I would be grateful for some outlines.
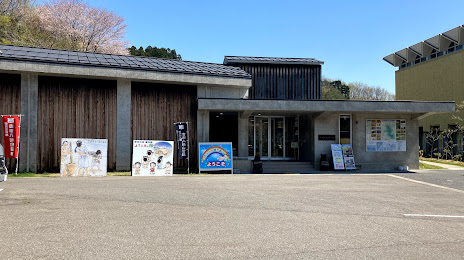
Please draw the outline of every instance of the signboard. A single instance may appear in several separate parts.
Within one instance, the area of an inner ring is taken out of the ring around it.
[[[335,135],[318,135],[318,140],[323,141],[329,140],[334,141],[335,139]]]
[[[231,142],[227,143],[199,143],[199,168],[200,172],[204,171],[230,170],[233,171],[232,144]]]
[[[188,138],[188,123],[186,122],[182,122],[180,123],[175,123],[176,138],[177,146],[177,158],[180,159],[187,159],[189,155]]]
[[[342,147],[343,156],[345,169],[350,170],[354,170],[356,169],[355,165],[353,149],[352,150],[352,145],[348,144],[343,144]]]
[[[339,144],[331,144],[332,156],[335,170],[341,170],[345,169],[344,167],[344,163],[342,150],[342,146]]]
[[[173,172],[173,153],[174,141],[139,140],[134,140],[133,143],[132,172],[132,176],[172,176]]]
[[[367,119],[366,122],[366,151],[371,152],[385,152],[406,151],[406,120],[402,119],[401,120],[389,119]]]
[[[108,139],[91,139],[69,138],[61,138],[61,152],[60,175],[63,176],[107,176],[107,157]]]
[[[2,116],[2,125],[4,133],[4,158],[18,158],[19,142],[19,135],[20,119],[19,115]]]

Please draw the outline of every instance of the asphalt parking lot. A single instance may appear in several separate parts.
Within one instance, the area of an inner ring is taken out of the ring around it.
[[[0,255],[2,259],[106,259],[110,258],[141,259],[461,259],[464,254],[464,188],[459,184],[464,178],[461,171],[420,172],[392,175],[387,174],[283,175],[213,175],[164,177],[46,178],[10,178],[0,185],[0,224]]]

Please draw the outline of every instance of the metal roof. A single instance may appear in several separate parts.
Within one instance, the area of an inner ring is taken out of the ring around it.
[[[464,25],[461,25],[448,31],[437,35],[418,43],[384,57],[383,60],[389,63],[393,66],[398,67],[402,65],[402,64],[415,62],[415,60],[429,57],[431,54],[441,52],[446,52],[450,46],[458,46],[464,44]]]
[[[233,64],[253,63],[266,64],[274,64],[297,65],[321,65],[325,62],[317,60],[313,58],[289,58],[267,57],[257,57],[237,56],[224,56],[224,65]]]
[[[209,76],[217,76],[241,78],[252,78],[249,74],[237,67],[225,66],[220,64],[186,61],[145,57],[83,52],[82,52],[19,46],[7,45],[0,45],[0,59],[46,63],[73,65],[104,67],[112,68],[133,69],[151,71],[180,73],[206,75]]]

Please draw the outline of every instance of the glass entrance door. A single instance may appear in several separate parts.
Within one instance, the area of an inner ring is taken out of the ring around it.
[[[276,159],[276,160],[285,158],[285,117],[270,117],[256,116],[254,121],[255,123],[255,155],[259,155],[264,160]]]

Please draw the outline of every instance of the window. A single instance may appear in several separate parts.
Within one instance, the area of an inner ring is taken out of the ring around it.
[[[351,144],[351,115],[340,115],[339,126],[339,143],[342,144]]]

